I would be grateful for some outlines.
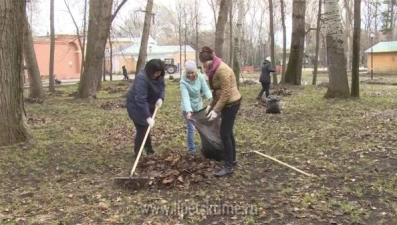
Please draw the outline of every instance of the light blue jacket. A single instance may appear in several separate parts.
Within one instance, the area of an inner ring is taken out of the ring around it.
[[[212,94],[210,90],[203,74],[198,70],[197,71],[198,77],[193,81],[189,79],[186,75],[185,71],[182,72],[182,76],[180,80],[181,100],[181,107],[183,111],[188,112],[194,112],[198,111],[203,108],[202,98],[201,94],[202,92],[205,96],[207,100],[212,99]]]

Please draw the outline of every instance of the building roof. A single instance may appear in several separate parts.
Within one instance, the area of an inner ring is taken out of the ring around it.
[[[147,57],[150,58],[158,58],[169,57],[169,55],[172,55],[181,51],[183,55],[186,47],[186,53],[195,53],[195,50],[189,45],[182,45],[182,47],[179,45],[167,45],[163,46],[159,45],[148,45],[147,53]],[[137,43],[124,48],[117,51],[113,52],[113,55],[122,55],[127,56],[125,55],[134,56],[138,56],[139,53],[140,43]]]
[[[111,37],[112,42],[119,42],[117,43],[123,42],[127,42],[139,44],[141,43],[141,37]],[[157,45],[157,43],[153,38],[151,35],[149,35],[148,44]]]
[[[365,51],[365,53],[371,53],[371,48],[373,53],[378,53],[393,52],[397,52],[397,41],[390,41],[386,42],[380,42],[373,46]]]

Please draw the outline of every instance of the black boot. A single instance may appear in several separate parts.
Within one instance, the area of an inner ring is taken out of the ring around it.
[[[153,148],[147,148],[147,155],[155,154],[154,153],[154,152]]]
[[[229,175],[233,173],[234,172],[233,167],[233,163],[227,162],[225,162],[225,164],[224,168],[219,171],[214,175],[218,177]]]
[[[233,172],[233,168],[229,167],[228,169],[228,167],[224,167],[224,168],[220,170],[220,171],[215,174],[215,176],[220,177],[233,174],[234,170]]]

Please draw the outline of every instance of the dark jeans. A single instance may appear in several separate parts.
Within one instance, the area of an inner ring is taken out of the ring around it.
[[[149,127],[148,125],[144,125],[138,124],[134,122],[134,123],[136,130],[135,138],[134,143],[134,151],[136,155],[137,155],[141,146],[143,142],[143,140]],[[144,146],[148,152],[149,151],[152,150],[151,136],[150,131],[149,133]]]
[[[240,108],[240,104],[239,104],[228,107],[225,107],[221,112],[221,116],[220,135],[225,151],[225,167],[227,168],[231,168],[233,164],[233,161],[237,160],[236,159],[236,145],[233,130],[234,124],[236,117],[237,114]]]
[[[266,97],[268,97],[270,94],[270,82],[261,82],[262,86],[262,88],[258,95],[258,97],[262,97],[262,96],[264,92],[266,93]]]

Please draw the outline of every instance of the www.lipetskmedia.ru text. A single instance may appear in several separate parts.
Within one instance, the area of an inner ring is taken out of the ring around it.
[[[249,204],[232,204],[222,203],[218,204],[204,203],[197,203],[173,202],[175,203],[157,204],[156,203],[150,204],[145,204],[141,206],[141,213],[148,215],[163,215],[167,216],[178,215],[231,215],[237,215],[244,216],[251,215],[255,215],[259,214],[257,205]]]

